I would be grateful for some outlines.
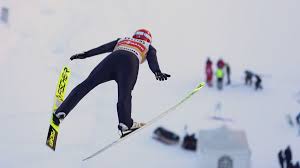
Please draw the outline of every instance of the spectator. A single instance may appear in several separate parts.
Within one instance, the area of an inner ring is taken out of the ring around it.
[[[223,60],[221,59],[219,59],[217,63],[217,69],[216,73],[217,81],[217,88],[220,90],[222,90],[223,86],[223,82],[224,74],[223,69],[225,64]]]
[[[217,63],[217,68],[223,69],[225,65],[224,61],[221,59],[219,59]]]
[[[299,127],[300,127],[300,111],[296,117],[296,122]]]
[[[2,7],[1,10],[0,16],[1,16],[0,20],[4,23],[8,23],[9,11],[10,10],[6,7]]]
[[[286,164],[286,168],[293,168],[292,159],[292,152],[290,146],[288,146],[285,150],[284,152]]]
[[[251,86],[252,84],[252,79],[253,73],[251,71],[247,70],[245,72],[245,85],[247,85]]]
[[[298,133],[300,137],[300,111],[296,117],[296,123],[298,127]]]
[[[213,85],[212,83],[213,75],[212,62],[209,57],[206,62],[206,69],[205,67],[206,71],[206,81],[208,85],[208,86],[212,87]]]
[[[230,67],[228,63],[225,64],[226,71],[227,81],[227,85],[230,85],[231,83],[230,74],[231,76],[231,71]]]
[[[284,168],[284,160],[285,160],[283,155],[283,151],[281,149],[279,153],[278,152],[278,157],[281,168]]]
[[[260,76],[256,74],[254,75],[256,79],[255,86],[255,90],[262,89],[262,84],[261,86],[262,81]]]

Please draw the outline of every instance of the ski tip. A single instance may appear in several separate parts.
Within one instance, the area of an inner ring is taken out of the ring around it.
[[[201,82],[199,85],[199,87],[201,87],[205,86],[205,82]]]
[[[205,82],[202,82],[195,88],[199,89],[205,86]]]

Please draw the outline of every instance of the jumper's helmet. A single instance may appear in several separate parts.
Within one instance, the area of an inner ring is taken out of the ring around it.
[[[152,36],[150,32],[148,30],[144,29],[140,29],[138,30],[134,33],[133,38],[138,39],[140,39],[148,42],[149,43],[153,42],[152,41]]]

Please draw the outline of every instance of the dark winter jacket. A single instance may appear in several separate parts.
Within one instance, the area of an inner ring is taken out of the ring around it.
[[[229,64],[226,64],[226,74],[229,75],[231,74],[231,72]]]
[[[279,162],[282,168],[283,168],[284,162],[285,158],[284,160],[283,152],[281,149],[280,152],[279,151],[278,156]]]
[[[256,83],[261,83],[262,80],[261,79],[259,75],[255,75],[256,81]]]
[[[290,147],[288,146],[284,152],[285,156],[285,158],[288,163],[291,162],[292,158],[292,153]]]

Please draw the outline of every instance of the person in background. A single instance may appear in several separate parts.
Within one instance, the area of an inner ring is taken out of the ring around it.
[[[1,22],[1,21],[6,24],[8,24],[9,14],[9,8],[5,7],[2,7],[0,13],[0,24]]]
[[[299,126],[300,128],[300,111],[296,117],[296,122]]]
[[[245,85],[247,85],[251,86],[252,85],[252,81],[253,73],[251,71],[247,70],[245,70]]]
[[[300,111],[296,117],[296,123],[298,126],[298,133],[300,137]]]
[[[216,78],[217,76],[217,88],[220,90],[224,89],[223,88],[223,82],[224,74],[223,69],[225,65],[224,61],[221,59],[219,59],[217,63]]]
[[[219,59],[217,62],[217,68],[223,69],[225,65],[225,61],[224,63],[223,59]]]
[[[205,73],[206,71],[206,82],[210,88],[211,87],[213,86],[212,80],[213,78],[213,73],[212,62],[209,57],[206,62]]]
[[[225,84],[230,85],[231,84],[231,80],[230,75],[231,77],[231,71],[230,67],[228,63],[226,63],[225,66],[226,73],[227,79],[227,83]]]
[[[283,151],[281,149],[278,154],[278,157],[281,168],[284,168],[284,161],[285,159],[283,155]]]
[[[285,150],[284,152],[286,164],[286,168],[293,168],[292,159],[292,152],[290,146],[288,146]]]
[[[255,85],[255,90],[262,89],[263,89],[261,84],[262,82],[261,77],[259,75],[255,74],[254,77],[256,78]]]

